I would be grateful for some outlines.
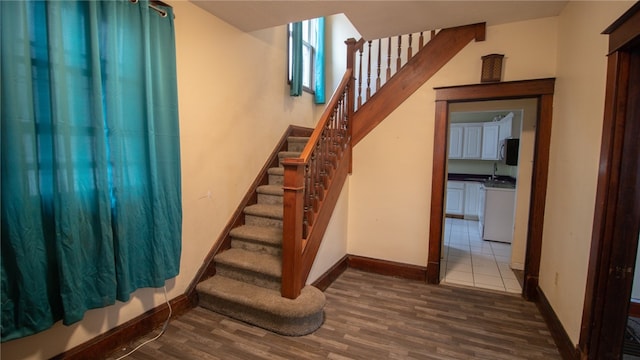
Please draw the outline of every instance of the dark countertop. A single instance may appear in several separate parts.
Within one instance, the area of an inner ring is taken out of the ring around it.
[[[453,181],[471,181],[483,183],[486,187],[491,187],[491,184],[488,183],[492,175],[476,174],[468,174],[452,173],[448,173],[448,180]],[[507,185],[507,187],[515,187],[516,183],[516,179],[509,176],[499,175],[495,177],[495,182]],[[505,187],[503,186],[494,186],[497,187]]]

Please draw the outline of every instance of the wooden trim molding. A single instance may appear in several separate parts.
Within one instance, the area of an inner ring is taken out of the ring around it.
[[[312,283],[312,287],[313,286],[323,291],[325,291],[349,266],[348,259],[350,255],[345,255],[322,275]]]
[[[52,359],[79,359],[90,359],[107,355],[120,348],[126,345],[131,341],[160,327],[167,319],[169,312],[168,304],[162,304],[129,321],[110,330],[109,331],[65,352],[52,357]],[[188,295],[181,295],[170,301],[172,309],[172,319],[188,311],[197,305],[197,298],[186,296]]]
[[[436,101],[449,101],[453,102],[468,101],[477,101],[516,98],[524,98],[537,97],[543,95],[552,95],[554,91],[555,78],[546,78],[544,79],[539,79],[516,81],[485,84],[476,84],[446,87],[438,87],[433,89],[436,90]],[[481,86],[482,91],[478,92],[478,86]]]
[[[638,34],[640,34],[640,2],[637,2],[618,19],[611,25],[603,31],[603,34],[609,35],[609,54],[619,50],[623,47],[638,40]]]
[[[549,302],[541,288],[536,285],[536,296],[538,300],[536,303],[538,308],[546,323],[550,331],[556,345],[563,359],[568,360],[573,359],[577,360],[580,358],[578,350],[577,350]]]
[[[632,300],[629,307],[628,316],[640,318],[640,303]]]
[[[348,255],[348,264],[350,268],[361,270],[382,275],[399,277],[412,280],[425,281],[426,279],[426,267],[408,264],[359,256],[355,255]]]
[[[538,117],[535,144],[532,187],[532,194],[530,204],[525,272],[524,297],[530,300],[535,299],[538,280],[542,239],[542,230],[545,205],[551,131],[553,95],[555,78],[539,79],[497,83],[481,84],[436,88],[436,100],[432,181],[428,265],[428,283],[439,284],[439,268],[441,253],[441,243],[444,224],[443,217],[444,195],[445,189],[448,134],[448,103],[493,100],[532,98],[538,99]]]

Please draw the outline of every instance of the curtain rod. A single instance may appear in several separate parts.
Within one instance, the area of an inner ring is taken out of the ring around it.
[[[162,1],[156,0],[151,0],[148,5],[149,7],[150,8],[159,13],[162,17],[166,17],[168,13],[167,12],[167,11],[158,6],[162,6],[172,8],[171,6],[167,4]],[[128,0],[133,3],[137,3],[139,1],[137,0]],[[175,15],[174,13],[174,17],[175,19]]]

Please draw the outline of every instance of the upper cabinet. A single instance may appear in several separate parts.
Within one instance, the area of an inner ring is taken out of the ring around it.
[[[482,123],[459,123],[455,124],[451,124],[449,131],[449,159],[480,159],[482,155]]]
[[[500,160],[500,149],[505,139],[510,138],[512,134],[512,123],[514,114],[511,112],[499,121],[489,122],[483,123],[482,142],[482,153],[481,160]]]
[[[462,124],[451,124],[449,131],[449,158],[454,159],[461,159],[463,154],[463,138],[464,128]]]
[[[499,155],[498,148],[499,139],[500,131],[500,125],[496,122],[488,122],[483,124],[482,147],[482,154],[481,158],[484,160],[497,160]]]
[[[483,124],[466,124],[464,127],[464,138],[463,155],[463,159],[480,159],[482,152],[482,138]]]

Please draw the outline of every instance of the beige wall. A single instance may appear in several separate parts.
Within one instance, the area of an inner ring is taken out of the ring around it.
[[[540,281],[541,287],[573,342],[578,344],[584,298],[594,210],[604,103],[606,68],[606,58],[608,38],[600,33],[631,6],[633,2],[569,2],[559,18],[558,39],[558,65],[554,101],[553,123],[551,141],[548,186],[544,223]]]
[[[427,258],[432,164],[433,152],[434,102],[435,98],[434,87],[478,83],[481,69],[481,56],[492,53],[505,53],[504,81],[551,77],[555,75],[556,34],[557,18],[546,18],[530,21],[487,27],[486,41],[470,43],[449,63],[354,148],[354,165],[350,183],[348,253],[410,264],[425,266]]]
[[[289,124],[294,124],[311,127],[315,124],[316,107],[307,93],[298,98],[289,98],[286,80],[286,37],[285,26],[251,33],[242,32],[186,1],[170,1],[176,14],[176,41],[181,143],[183,215],[183,245],[180,274],[177,278],[167,281],[168,295],[170,299],[183,294],[200,267],[203,260],[260,169]],[[83,321],[70,327],[59,325],[36,335],[2,344],[1,359],[45,359],[76,346],[163,303],[162,290],[143,289],[134,293],[129,302],[87,312]]]
[[[332,215],[315,260],[308,277],[306,283],[310,284],[314,282],[335,264],[343,258],[347,253],[348,216],[349,206],[348,197],[349,199],[349,179],[347,178],[340,195]]]

